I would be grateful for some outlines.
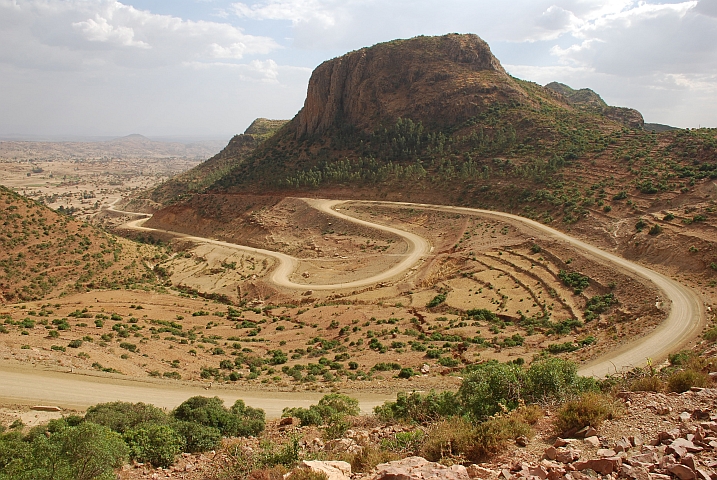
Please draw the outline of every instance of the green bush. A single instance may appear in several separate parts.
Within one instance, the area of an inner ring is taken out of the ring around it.
[[[619,407],[611,396],[594,392],[589,392],[576,399],[565,403],[558,411],[555,422],[556,433],[561,434],[574,430],[578,430],[587,426],[591,426],[595,428],[599,427],[604,420],[614,418],[618,416],[620,412]]]
[[[212,427],[208,427],[197,423],[175,420],[170,425],[177,433],[183,437],[184,441],[184,451],[192,453],[208,451],[217,449],[221,443],[222,435],[218,428]]]
[[[650,375],[635,380],[630,383],[629,388],[632,391],[640,391],[659,392],[663,391],[665,387],[665,383],[658,376],[654,375]]]
[[[113,479],[115,476],[113,470],[123,465],[127,457],[128,449],[120,436],[106,427],[86,422],[74,427],[66,427],[47,437],[41,434],[29,442],[23,442],[19,436],[3,435],[0,439],[0,478],[9,479],[95,480]]]
[[[577,367],[574,363],[558,358],[550,358],[533,362],[528,369],[512,363],[506,364],[495,362],[489,362],[472,367],[471,372],[462,382],[458,395],[466,413],[479,421],[501,411],[503,407],[515,409],[521,401],[528,403],[538,403],[554,400],[561,400],[588,390],[595,390],[595,380],[577,376]]]
[[[300,407],[289,408],[285,408],[282,413],[282,417],[295,417],[299,418],[302,426],[313,425],[323,425],[330,421],[335,421],[349,415],[354,416],[359,414],[358,400],[342,394],[328,394],[321,398],[317,405],[311,405],[308,409]]]
[[[708,378],[704,373],[690,369],[677,372],[669,376],[667,382],[669,391],[681,393],[689,390],[693,387],[705,387],[708,383]]]
[[[483,460],[496,452],[504,450],[509,442],[516,439],[521,436],[530,437],[533,431],[530,426],[520,414],[513,412],[512,414],[493,417],[477,425],[475,429],[473,441],[471,446],[467,453],[470,460],[474,462],[478,462]]]
[[[108,427],[115,432],[121,433],[147,423],[163,424],[169,422],[169,416],[163,411],[153,405],[141,403],[115,402],[98,404],[89,408],[86,413],[85,417],[85,421],[94,423]]]
[[[567,272],[563,270],[560,270],[558,276],[561,281],[567,286],[573,288],[575,294],[578,295],[582,293],[589,285],[590,279],[588,276],[583,275],[578,272]]]
[[[182,403],[173,411],[172,416],[179,420],[197,423],[204,426],[217,428],[224,436],[243,436],[256,435],[263,431],[265,424],[265,416],[263,410],[245,406],[243,401],[237,400],[230,410],[225,408],[222,400],[218,397],[208,398],[210,397],[194,396]]]
[[[710,342],[714,342],[717,341],[717,326],[714,326],[706,331],[703,335],[704,339]]]
[[[428,302],[426,306],[427,308],[431,308],[436,307],[445,301],[447,297],[447,293],[441,293],[437,295],[434,298]]]
[[[475,430],[473,425],[465,419],[460,417],[451,417],[432,424],[418,453],[429,461],[438,462],[445,458],[458,457],[470,450],[474,443],[475,439]]]
[[[510,363],[502,363],[491,361],[474,367],[469,375],[465,377],[459,389],[457,394],[466,412],[472,417],[479,420],[489,417],[502,410],[502,406],[512,409],[517,407],[521,398],[520,394],[523,381],[523,370],[520,366]]]
[[[462,408],[454,392],[436,392],[432,390],[427,394],[398,392],[396,402],[387,402],[374,408],[375,415],[383,422],[405,421],[409,422],[426,423],[461,414]]]
[[[655,224],[649,229],[648,233],[651,235],[659,235],[661,232],[662,234],[662,228],[659,224]]]
[[[407,379],[412,377],[418,375],[412,368],[408,367],[401,369],[397,376],[400,378]]]
[[[523,400],[527,403],[542,403],[550,401],[560,401],[585,392],[597,390],[597,385],[594,379],[589,377],[582,377],[577,374],[577,365],[572,362],[558,358],[549,358],[533,362],[526,371],[525,384],[523,390]]]
[[[130,450],[130,456],[140,462],[149,463],[156,467],[167,467],[173,463],[176,456],[181,452],[184,445],[184,441],[183,437],[168,425],[164,425],[148,423],[126,431],[123,436],[126,443]]]
[[[668,355],[668,360],[670,365],[677,366],[681,366],[685,365],[692,359],[694,355],[692,351],[688,350],[682,350],[682,351]]]

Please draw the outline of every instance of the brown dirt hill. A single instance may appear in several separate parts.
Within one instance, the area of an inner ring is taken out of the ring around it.
[[[144,260],[160,259],[159,251],[149,245],[140,245],[125,239],[115,237],[91,226],[56,212],[34,201],[21,196],[0,185],[0,220],[3,226],[0,236],[0,304],[41,299],[66,293],[96,288],[119,288],[125,286],[154,284],[157,278]]]

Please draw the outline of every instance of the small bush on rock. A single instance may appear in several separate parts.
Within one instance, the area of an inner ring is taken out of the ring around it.
[[[708,382],[708,377],[702,372],[690,369],[685,370],[674,373],[668,377],[667,382],[669,391],[680,393],[690,390],[693,387],[705,387]]]
[[[570,431],[574,429],[578,430],[586,426],[599,427],[604,420],[617,417],[621,412],[619,405],[609,395],[593,392],[587,392],[577,399],[567,402],[559,410],[555,422],[555,426],[557,434],[562,434]]]

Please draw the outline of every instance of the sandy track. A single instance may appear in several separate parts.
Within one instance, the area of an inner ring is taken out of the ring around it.
[[[351,217],[333,209],[345,201],[304,199],[311,206],[325,213],[360,225],[395,234],[407,242],[408,246],[407,254],[402,255],[404,259],[391,268],[374,276],[350,282],[329,284],[304,284],[291,281],[290,276],[298,269],[299,259],[279,252],[240,245],[222,241],[193,236],[177,232],[149,228],[142,225],[152,216],[148,214],[141,214],[145,217],[126,223],[123,227],[135,230],[152,232],[156,231],[166,233],[187,240],[199,243],[207,243],[236,249],[250,253],[259,254],[272,257],[278,260],[278,264],[272,274],[270,280],[275,284],[282,287],[299,290],[328,290],[351,289],[363,287],[387,281],[404,273],[410,269],[431,251],[431,245],[427,240],[415,234],[390,227],[376,224]],[[112,204],[107,210],[122,214],[137,215],[136,213],[116,210]]]
[[[117,400],[153,403],[161,407],[172,408],[193,395],[218,395],[230,404],[239,397],[250,405],[264,408],[269,417],[277,417],[285,406],[306,406],[317,401],[320,395],[294,392],[248,392],[225,389],[204,390],[198,387],[148,383],[135,380],[100,378],[39,371],[29,367],[14,368],[0,365],[0,402],[29,403],[50,403],[82,408],[96,403]],[[470,208],[394,202],[362,202],[376,204],[409,206],[493,217],[511,221],[565,242],[580,250],[585,254],[653,282],[660,288],[671,303],[668,318],[653,332],[605,355],[580,368],[580,374],[601,377],[633,366],[644,365],[648,358],[661,359],[699,333],[704,317],[704,308],[696,294],[690,289],[663,275],[569,236],[537,222],[511,214]],[[350,217],[332,209],[344,202],[328,200],[306,200],[311,205],[331,215],[366,226],[390,232],[402,237],[409,245],[408,252],[400,263],[379,275],[349,283],[317,285],[296,284],[288,278],[295,270],[298,260],[282,253],[259,249],[173,232],[168,233],[196,242],[214,244],[270,256],[279,260],[278,266],[272,275],[272,281],[284,287],[298,289],[329,290],[358,287],[385,281],[407,272],[431,250],[429,243],[417,235]],[[366,411],[388,399],[386,395],[358,394],[361,408]],[[141,226],[150,216],[144,215],[140,219],[129,222],[126,227],[144,231],[162,231]],[[119,213],[139,215],[135,213],[114,210],[114,202],[109,209]]]
[[[225,401],[225,405],[230,406],[238,399],[244,400],[247,405],[264,409],[268,418],[279,418],[284,407],[307,407],[318,402],[323,393],[301,392],[242,391],[237,389],[211,388],[181,384],[143,382],[138,380],[80,375],[53,371],[44,371],[27,366],[12,366],[0,364],[0,404],[46,404],[81,410],[98,403],[117,401],[138,402],[150,403],[162,408],[171,409],[193,396],[217,396]],[[362,412],[371,412],[373,407],[395,397],[383,394],[360,393],[351,395],[358,399]]]

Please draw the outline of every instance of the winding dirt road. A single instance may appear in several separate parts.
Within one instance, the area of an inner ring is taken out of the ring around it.
[[[123,227],[139,231],[161,232],[190,241],[222,246],[243,251],[273,257],[279,261],[270,278],[271,282],[279,286],[299,290],[328,290],[353,289],[376,284],[399,276],[413,267],[426,255],[432,250],[430,243],[420,236],[387,226],[378,225],[348,216],[337,211],[333,208],[345,201],[303,199],[310,205],[318,210],[336,217],[361,225],[395,234],[407,242],[408,250],[400,262],[388,270],[367,278],[350,282],[330,284],[304,284],[291,281],[290,276],[298,269],[299,259],[280,252],[245,246],[176,232],[145,227],[143,225],[152,215],[142,214],[143,218],[128,222]],[[136,213],[117,210],[112,204],[107,210],[122,214],[138,215]]]
[[[401,205],[480,215],[512,220],[547,235],[565,242],[586,254],[613,266],[653,282],[670,301],[668,318],[649,334],[604,355],[579,368],[580,375],[600,377],[621,372],[630,368],[645,365],[648,360],[662,360],[670,353],[686,343],[700,332],[705,322],[704,305],[693,290],[666,276],[640,265],[608,252],[533,220],[507,213],[462,207],[440,206],[413,203],[365,202],[369,203],[391,205]]]
[[[208,392],[198,387],[178,387],[132,380],[85,377],[54,372],[42,372],[30,367],[12,367],[0,364],[0,403],[22,403],[45,402],[67,406],[84,407],[100,402],[117,400],[150,402],[171,409],[192,395],[218,395],[229,402],[242,397],[249,405],[265,408],[269,417],[278,417],[283,407],[307,405],[318,400],[318,395],[289,392],[247,392],[217,389]],[[655,283],[669,301],[669,313],[667,319],[651,333],[604,355],[579,369],[581,375],[600,377],[632,367],[645,364],[648,359],[660,360],[698,334],[704,322],[704,309],[701,301],[693,291],[668,277],[579,240],[532,220],[506,213],[459,207],[393,202],[361,202],[394,206],[406,206],[506,219],[565,242],[580,250],[586,255]],[[414,268],[432,249],[428,241],[412,233],[350,217],[333,209],[346,201],[304,199],[312,206],[328,214],[365,226],[396,234],[407,242],[408,250],[401,262],[386,271],[372,277],[347,283],[317,285],[299,284],[290,280],[298,265],[298,259],[282,253],[168,231],[158,230],[142,226],[151,215],[115,210],[113,201],[108,209],[121,214],[142,215],[142,218],[128,222],[125,227],[142,231],[167,233],[199,243],[208,243],[273,257],[279,260],[270,280],[280,286],[300,290],[332,290],[363,287],[396,278]],[[370,411],[373,406],[383,403],[390,396],[375,394],[358,394],[362,411]]]
[[[361,201],[365,203],[392,206],[398,205],[507,219],[567,243],[580,250],[585,254],[654,283],[670,301],[668,317],[662,324],[649,334],[608,353],[580,368],[580,375],[600,377],[621,372],[627,368],[643,365],[650,359],[660,360],[698,334],[703,325],[705,316],[703,304],[693,290],[666,276],[577,239],[557,230],[535,221],[507,213],[462,207],[444,206],[402,202]],[[302,199],[318,210],[354,223],[393,233],[403,238],[409,245],[408,252],[400,263],[380,274],[361,280],[340,284],[310,285],[291,282],[288,277],[297,269],[298,262],[296,258],[281,253],[260,249],[256,249],[219,241],[190,236],[173,232],[167,232],[194,241],[215,244],[271,256],[279,260],[279,264],[270,279],[279,286],[296,289],[331,290],[361,287],[392,279],[414,267],[431,249],[429,243],[420,236],[383,225],[375,224],[340,213],[334,209],[347,201],[316,199]],[[140,225],[146,218],[127,223],[128,227],[150,231],[154,230]]]

